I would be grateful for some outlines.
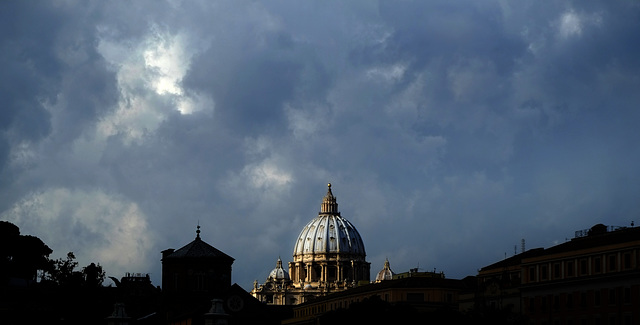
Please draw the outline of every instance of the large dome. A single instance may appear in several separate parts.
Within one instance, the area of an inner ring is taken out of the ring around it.
[[[361,236],[353,225],[346,219],[342,217],[338,211],[338,207],[336,200],[331,191],[331,184],[329,184],[327,193],[324,198],[319,215],[308,223],[302,230],[295,244],[293,256],[324,254],[333,254],[356,255],[363,257],[366,256],[365,249]]]

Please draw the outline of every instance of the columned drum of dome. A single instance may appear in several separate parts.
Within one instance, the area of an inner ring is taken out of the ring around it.
[[[325,285],[341,283],[350,285],[359,281],[369,281],[370,264],[366,260],[366,254],[363,241],[355,226],[342,216],[338,210],[338,205],[329,183],[327,194],[324,196],[318,216],[310,221],[303,229],[298,237],[294,246],[293,261],[289,263],[289,272],[294,285],[315,287]]]

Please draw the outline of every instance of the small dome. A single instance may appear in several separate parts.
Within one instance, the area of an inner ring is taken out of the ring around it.
[[[387,280],[392,280],[395,273],[390,269],[390,264],[388,260],[386,258],[383,269],[377,274],[375,282],[379,282]]]
[[[282,280],[289,281],[290,277],[287,271],[284,270],[282,264],[282,259],[278,258],[276,266],[270,273],[268,277],[268,279],[277,280]]]
[[[331,191],[331,184],[328,184],[328,191],[323,200],[320,212],[318,216],[310,221],[303,229],[298,237],[294,247],[294,256],[310,254],[320,254],[337,253],[357,255],[362,257],[366,256],[365,249],[362,238],[354,226],[346,219],[342,217],[338,211],[338,205]]]

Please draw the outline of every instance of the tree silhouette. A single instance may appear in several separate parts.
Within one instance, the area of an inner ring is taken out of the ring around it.
[[[97,287],[101,286],[106,276],[105,272],[100,264],[91,263],[80,271],[75,270],[78,265],[73,252],[69,252],[65,259],[61,258],[52,261],[52,266],[48,273],[48,280],[62,287]]]
[[[38,279],[38,271],[42,271],[42,280],[50,284],[67,287],[100,287],[105,279],[105,272],[100,264],[91,263],[77,272],[78,263],[73,252],[69,252],[66,257],[53,260],[49,259],[49,255],[53,252],[44,242],[37,237],[28,235],[21,235],[18,226],[6,221],[0,221],[0,286],[6,286],[11,281],[21,280],[22,283],[35,283]]]
[[[74,269],[77,267],[78,263],[75,259],[73,252],[69,252],[65,259],[61,258],[52,261],[53,267],[49,270],[48,279],[58,285],[68,287],[80,286],[82,279],[80,272],[74,272]]]
[[[85,286],[90,287],[97,287],[101,286],[105,278],[106,274],[102,267],[98,264],[91,263],[91,264],[87,266],[82,269],[82,273],[84,278],[84,282]]]
[[[48,257],[53,251],[37,237],[26,235],[20,235],[19,227],[7,221],[0,221],[0,279],[2,284],[7,284],[8,280],[12,278],[25,280],[27,282],[35,282],[37,279],[38,270],[47,270],[50,265]]]

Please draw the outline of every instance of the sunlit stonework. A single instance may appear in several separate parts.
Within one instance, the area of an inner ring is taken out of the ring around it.
[[[288,305],[301,303],[318,296],[322,296],[329,293],[343,291],[356,286],[362,281],[368,282],[370,278],[370,264],[366,260],[366,254],[364,244],[360,235],[354,226],[346,219],[341,216],[338,210],[338,205],[329,183],[327,194],[324,196],[318,216],[310,221],[302,230],[294,245],[293,256],[293,261],[289,263],[289,273],[285,272],[282,268],[282,261],[278,259],[276,267],[270,274],[265,283],[261,285],[256,281],[251,295],[268,304]]]
[[[388,280],[392,280],[395,274],[390,268],[390,264],[388,259],[386,259],[384,265],[383,269],[379,271],[376,277],[375,282],[377,283]]]

